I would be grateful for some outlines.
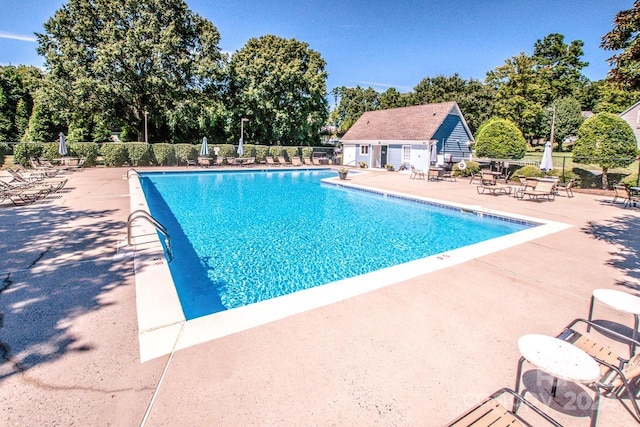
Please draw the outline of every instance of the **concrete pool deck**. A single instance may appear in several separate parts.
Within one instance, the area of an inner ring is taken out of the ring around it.
[[[639,238],[640,210],[611,205],[608,197],[580,194],[571,199],[560,196],[553,202],[520,201],[506,196],[479,195],[469,182],[428,182],[397,173],[377,172],[349,176],[350,183],[482,207],[569,224],[569,228],[532,241],[351,298],[140,363],[133,259],[127,251],[118,251],[126,242],[126,223],[130,208],[127,168],[96,168],[70,174],[66,189],[33,206],[16,208],[4,203],[0,209],[2,291],[0,295],[0,418],[8,425],[408,425],[441,425],[498,388],[514,385],[518,358],[517,338],[530,332],[557,335],[572,318],[586,317],[592,289],[609,288],[640,294]],[[602,399],[598,424],[605,426],[631,425],[634,420],[617,400]],[[565,425],[589,425],[587,411],[558,409],[538,405]],[[631,317],[599,306],[595,315],[628,327],[634,323]],[[534,370],[525,364],[525,375]]]

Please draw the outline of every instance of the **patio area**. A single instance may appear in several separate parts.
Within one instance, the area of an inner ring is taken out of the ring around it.
[[[0,276],[0,416],[9,425],[361,425],[436,426],[445,424],[500,387],[514,387],[518,360],[518,337],[532,332],[556,336],[573,318],[587,318],[592,291],[597,288],[618,289],[640,296],[640,238],[640,209],[610,204],[611,197],[576,193],[574,198],[559,196],[552,202],[520,200],[504,195],[479,194],[467,180],[445,181],[410,180],[409,175],[382,171],[348,175],[348,183],[467,204],[570,224],[566,230],[388,287],[141,363],[139,354],[133,257],[119,249],[126,244],[126,223],[130,210],[127,168],[93,168],[69,174],[66,189],[33,205],[17,208],[5,203],[0,208]],[[636,423],[619,401],[604,397],[600,405],[599,426],[628,426]],[[532,401],[565,426],[589,426],[589,413],[583,409],[550,408],[532,397]],[[631,327],[634,318],[601,306],[595,316]],[[535,368],[525,365],[525,374]]]

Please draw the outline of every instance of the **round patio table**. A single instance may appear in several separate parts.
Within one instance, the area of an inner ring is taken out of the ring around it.
[[[522,357],[519,363],[517,375],[516,392],[519,392],[523,364],[525,360],[553,377],[551,392],[552,399],[556,397],[557,383],[559,379],[585,384],[596,384],[596,393],[592,408],[591,425],[596,425],[600,397],[600,393],[596,382],[600,379],[600,369],[598,363],[584,351],[570,343],[554,337],[537,334],[529,334],[518,338],[518,347]]]
[[[596,300],[597,301],[618,311],[629,314],[634,315],[634,327],[632,333],[632,339],[637,341],[640,318],[640,297],[621,291],[609,289],[595,289],[592,294],[588,320],[592,322],[593,313]],[[632,343],[632,351],[636,348]],[[589,331],[590,327],[586,330]]]

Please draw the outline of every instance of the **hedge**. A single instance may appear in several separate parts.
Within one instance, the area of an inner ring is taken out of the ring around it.
[[[199,149],[196,148],[197,146],[190,144],[181,143],[181,144],[173,144],[174,151],[174,155],[178,164],[182,163],[186,164],[188,160],[194,160],[198,157]]]
[[[152,148],[154,160],[154,164],[158,165],[163,166],[173,165],[177,163],[176,154],[174,146],[168,143],[157,143],[152,145],[151,149]]]
[[[128,151],[126,146],[122,143],[105,143],[100,147],[100,152],[103,157],[106,166],[120,167],[127,163],[128,159]]]

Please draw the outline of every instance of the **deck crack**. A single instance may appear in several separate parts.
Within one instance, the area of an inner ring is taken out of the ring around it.
[[[68,386],[51,384],[29,376],[24,371],[22,377],[25,382],[40,389],[52,391],[86,391],[104,394],[115,394],[130,391],[139,392],[137,391],[154,390],[156,387],[149,387],[133,388],[129,387],[125,388],[116,388],[112,389],[104,388],[99,388],[91,386],[84,387],[76,385],[72,385]]]

